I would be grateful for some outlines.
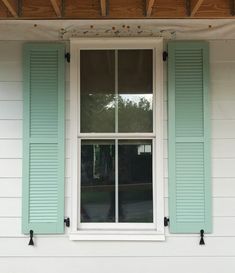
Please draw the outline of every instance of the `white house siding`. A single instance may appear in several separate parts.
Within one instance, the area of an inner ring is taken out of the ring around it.
[[[60,236],[35,236],[36,247],[28,246],[29,238],[21,234],[21,225],[22,131],[22,48],[23,41],[0,41],[0,273],[60,273],[64,272],[73,273],[77,272],[88,273],[118,273],[122,272],[149,273],[157,272],[172,273],[222,273],[235,273],[235,40],[211,40],[210,46],[211,94],[212,155],[213,210],[213,234],[205,236],[206,246],[199,246],[199,235],[179,235],[169,234],[166,227],[166,242],[88,242],[70,241],[67,234]],[[65,215],[70,217],[70,204],[71,198],[69,164],[70,166],[68,138],[67,133],[66,170],[66,202]],[[66,80],[67,132],[69,128],[69,113],[68,109],[69,101],[69,67],[67,66]],[[165,192],[166,216],[167,214],[167,164],[165,164]],[[167,140],[165,142],[165,163],[167,163]],[[167,104],[167,98],[165,94],[165,108]],[[167,120],[166,108],[164,120]],[[167,138],[167,129],[165,129],[165,138]]]

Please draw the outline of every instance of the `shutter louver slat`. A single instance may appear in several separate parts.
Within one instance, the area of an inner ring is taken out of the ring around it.
[[[187,50],[183,51],[180,50],[175,50],[175,96],[176,112],[175,110],[176,118],[176,136],[184,137],[189,136],[203,136],[203,87],[202,83],[203,79],[203,56],[201,50],[195,49]],[[198,87],[192,91],[191,91],[191,87]],[[185,65],[188,64],[187,70],[185,70]],[[180,89],[184,85],[184,90]]]
[[[199,143],[177,143],[176,147],[176,200],[177,222],[193,221],[196,217],[198,221],[204,222],[204,216],[205,218],[204,209],[204,182],[203,184],[204,177],[204,173],[203,144]],[[181,184],[182,181],[191,181],[191,187],[188,187],[186,191],[184,190],[185,184]],[[196,186],[197,191],[194,190]]]
[[[31,229],[36,233],[63,233],[64,229],[64,225],[63,221],[64,215],[64,46],[61,44],[26,44],[24,48],[24,136],[23,140],[24,144],[23,171],[23,232],[28,234]]]
[[[30,104],[31,108],[30,110],[31,114],[30,125],[30,133],[31,137],[36,136],[57,137],[58,133],[57,129],[58,127],[58,68],[58,52],[50,52],[51,59],[46,58],[49,54],[42,55],[43,52],[32,51],[30,58],[30,75],[31,91]],[[50,87],[48,90],[47,85],[50,82]],[[50,114],[50,118],[48,118],[48,114]],[[43,85],[40,84],[43,82]]]
[[[57,144],[30,144],[30,160],[29,175],[30,179],[29,200],[29,221],[31,222],[44,221],[50,223],[52,222],[55,223],[58,217],[57,213],[58,201],[58,189],[57,185],[58,175],[58,148]],[[45,187],[44,190],[39,192],[35,187],[35,181],[37,186],[41,182],[47,183],[47,185],[55,185],[53,191],[49,191]],[[45,207],[47,211],[54,211],[54,213],[49,215],[45,213],[41,216],[42,208]]]
[[[203,42],[170,42],[168,46],[169,61],[168,66],[168,89],[169,99],[168,103],[169,111],[169,197],[170,223],[170,231],[173,233],[199,233],[202,228],[206,232],[211,232],[211,200],[210,177],[210,168],[209,119],[208,90],[208,45]]]

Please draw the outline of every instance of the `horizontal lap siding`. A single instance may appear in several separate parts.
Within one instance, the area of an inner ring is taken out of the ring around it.
[[[157,268],[157,272],[167,272],[165,268],[169,268],[169,263],[173,269],[174,267],[174,272],[182,272],[182,263],[185,268],[190,268],[190,273],[205,272],[201,270],[205,268],[210,264],[214,266],[213,273],[220,273],[224,271],[224,264],[226,261],[227,268],[231,270],[225,272],[233,272],[235,265],[235,261],[232,257],[226,258],[210,258],[206,257],[198,258],[191,257],[187,258],[172,258],[166,259],[161,257],[157,258],[153,257],[145,258],[135,258],[126,257],[116,258],[112,257],[108,259],[99,257],[100,258],[64,258],[60,259],[48,257],[49,258],[32,258],[28,259],[26,258],[16,259],[14,263],[10,263],[11,259],[7,258],[1,259],[1,264],[4,272],[8,273],[29,272],[33,267],[34,273],[49,272],[63,273],[68,271],[68,267],[70,273],[77,273],[79,267],[79,271],[89,273],[97,273],[97,268],[102,268],[102,273],[107,273],[114,272],[114,267],[117,272],[133,272],[137,273],[150,272],[154,272],[152,268]]]
[[[235,84],[235,60],[230,59],[231,53],[235,56],[235,41],[211,41],[210,45],[211,53],[210,59],[211,75],[211,98],[212,146],[212,169],[213,209],[213,233],[205,238],[206,244],[203,248],[198,245],[199,240],[198,235],[172,235],[166,229],[166,242],[73,242],[69,241],[67,234],[59,236],[38,236],[35,240],[37,247],[33,248],[28,247],[28,238],[21,234],[21,203],[22,149],[22,55],[22,42],[0,42],[0,255],[6,258],[1,258],[0,271],[8,273],[23,272],[27,273],[32,272],[32,266],[36,273],[42,272],[59,273],[69,269],[71,273],[77,272],[77,268],[84,272],[97,272],[97,268],[102,267],[102,272],[141,272],[145,271],[151,273],[158,271],[167,273],[174,272],[186,273],[190,267],[190,273],[205,273],[199,269],[209,268],[209,272],[220,273],[226,268],[228,273],[235,272],[235,170],[235,96],[234,88]],[[66,195],[65,205],[66,209],[65,215],[71,215],[71,192],[69,146],[69,91],[69,75],[67,68],[66,116],[66,181],[65,185]],[[168,206],[167,175],[167,115],[165,107],[164,161],[165,169],[165,199],[166,211]],[[165,92],[165,106],[167,102],[167,97]],[[16,257],[13,263],[11,256]],[[98,258],[88,258],[94,255]],[[45,258],[49,255],[52,259]]]

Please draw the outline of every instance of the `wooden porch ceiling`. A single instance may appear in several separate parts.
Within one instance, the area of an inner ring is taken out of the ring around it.
[[[178,18],[203,18],[208,19],[213,18],[234,18],[235,12],[235,0],[0,0],[0,19],[82,19],[150,19],[167,18],[171,19]]]

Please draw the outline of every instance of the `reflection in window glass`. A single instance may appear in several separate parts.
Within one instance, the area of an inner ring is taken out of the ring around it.
[[[118,89],[120,94],[151,94],[153,90],[153,51],[149,49],[139,49],[135,50],[118,50]]]
[[[119,95],[118,104],[118,128],[119,132],[124,132],[128,133],[135,132],[153,132],[152,109],[152,94],[137,94],[135,95]]]
[[[119,199],[119,222],[137,222],[142,223],[153,222],[153,207],[152,184],[152,140],[120,140],[118,147],[118,170],[119,192],[118,191]]]
[[[81,84],[80,86],[81,90],[81,133],[98,132],[114,132],[115,128],[115,89],[115,50],[81,50],[80,54]]]
[[[115,222],[115,148],[114,141],[104,140],[82,140],[81,151],[81,222]]]
[[[87,135],[82,135],[81,146],[81,187],[80,191],[81,197],[80,205],[81,223],[153,223],[153,215],[152,140],[141,139],[120,139],[120,133],[145,133],[153,132],[153,53],[152,49],[128,50],[80,50],[80,133],[111,133],[106,139],[102,139],[103,135],[96,137],[92,134],[92,139],[84,139]]]
[[[153,71],[152,50],[118,50],[118,132],[153,132],[153,115],[152,111],[153,89]]]

